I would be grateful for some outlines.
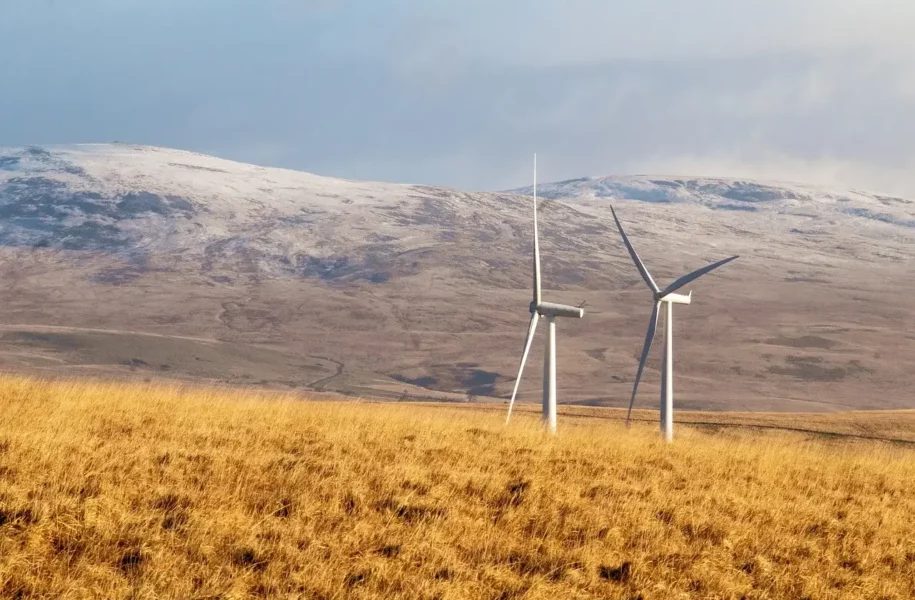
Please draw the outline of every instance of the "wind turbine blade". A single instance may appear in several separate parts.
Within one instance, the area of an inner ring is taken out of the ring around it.
[[[672,293],[705,274],[738,258],[738,256],[732,256],[701,268],[681,277],[672,283],[661,293],[661,298]]]
[[[637,253],[631,244],[611,204],[611,211],[621,235],[630,255],[644,280],[651,290],[656,293],[660,291],[658,287],[655,283],[647,269],[639,257]]]
[[[539,240],[537,210],[537,158],[535,153],[534,158],[534,183],[533,187],[534,203],[534,244],[533,289],[533,301],[535,306],[541,304],[541,274],[540,261]]]
[[[631,413],[636,397],[637,391],[642,373],[647,360],[656,330],[661,302],[655,302],[649,323],[637,373],[635,380],[626,420],[626,425],[630,424]]]
[[[524,347],[519,370],[511,398],[510,404],[506,420],[506,424],[508,424],[519,386],[524,367],[527,359],[539,318],[539,313],[535,311],[531,316],[530,324]]]

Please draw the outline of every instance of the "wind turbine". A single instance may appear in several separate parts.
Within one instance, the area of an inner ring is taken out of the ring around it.
[[[661,291],[656,284],[630,242],[612,206],[612,213],[627,249],[643,279],[653,293],[654,303],[650,319],[627,414],[627,426],[630,422],[631,414],[640,380],[654,337],[661,306],[666,303],[665,336],[665,352],[663,356],[660,407],[660,424],[661,434],[668,443],[673,440],[673,326],[673,304],[690,304],[692,291],[686,295],[673,293],[705,274],[739,257],[733,256],[705,266],[679,278]]]
[[[542,302],[540,260],[537,215],[537,180],[536,176],[537,166],[535,153],[534,160],[534,221],[533,268],[533,299],[529,306],[531,318],[518,373],[511,399],[506,420],[508,424],[525,364],[540,316],[547,318],[548,330],[544,355],[542,410],[542,419],[549,433],[555,434],[557,421],[556,352],[556,332],[555,317],[583,318],[583,308],[545,302]]]

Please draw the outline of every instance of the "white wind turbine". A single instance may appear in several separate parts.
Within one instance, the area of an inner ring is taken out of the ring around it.
[[[555,434],[557,422],[556,351],[556,336],[555,317],[583,318],[583,308],[545,302],[541,299],[541,283],[540,260],[537,216],[536,173],[536,154],[534,160],[534,233],[533,256],[533,299],[530,305],[531,319],[523,351],[518,374],[510,402],[506,425],[509,421],[525,364],[540,316],[547,318],[548,328],[544,357],[542,418],[548,431]]]
[[[632,410],[641,376],[648,356],[655,333],[659,314],[662,303],[666,305],[665,336],[665,352],[663,356],[660,407],[660,427],[662,435],[668,443],[673,440],[673,328],[672,323],[673,315],[672,304],[691,304],[691,292],[687,295],[673,293],[703,275],[739,257],[733,256],[703,267],[679,278],[664,289],[660,290],[631,244],[612,206],[612,213],[627,249],[641,275],[653,294],[654,302],[627,415],[627,425],[629,424]]]

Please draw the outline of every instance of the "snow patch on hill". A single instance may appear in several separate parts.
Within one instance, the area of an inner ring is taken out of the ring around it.
[[[108,253],[130,262],[133,274],[145,268],[178,269],[222,281],[240,277],[305,277],[324,281],[380,284],[432,268],[510,286],[516,285],[513,265],[527,260],[523,250],[530,242],[530,187],[507,193],[466,192],[438,187],[340,180],[302,172],[251,165],[178,150],[121,144],[87,145],[0,149],[0,245]],[[810,261],[905,259],[915,235],[915,202],[899,197],[802,185],[708,178],[632,176],[585,178],[540,185],[542,246],[550,257],[551,281],[556,285],[600,285],[607,271],[596,257],[612,257],[617,241],[607,201],[629,202],[624,217],[652,241],[698,248],[723,246],[805,254]]]
[[[763,182],[741,179],[649,176],[648,175],[588,177],[538,185],[538,195],[546,198],[588,203],[605,200],[633,200],[652,203],[693,204],[716,210],[755,212],[770,212],[797,215],[811,214],[823,218],[837,218],[844,215],[906,227],[915,228],[915,201],[899,197],[852,190],[839,190],[826,187],[784,182]],[[524,187],[511,192],[529,195],[533,193],[532,187]]]

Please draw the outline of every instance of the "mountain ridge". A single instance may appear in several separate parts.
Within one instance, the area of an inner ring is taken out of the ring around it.
[[[325,379],[324,389],[367,395],[440,394],[505,397],[510,392],[530,300],[531,199],[524,188],[508,192],[472,192],[434,186],[343,180],[148,146],[98,144],[0,150],[0,278],[9,284],[0,291],[0,322],[197,337],[274,351],[200,355],[201,360],[225,361],[226,379],[252,385],[263,371],[292,388]],[[582,323],[562,323],[559,385],[561,402],[625,405],[649,310],[640,279],[620,241],[607,204],[612,200],[635,245],[657,279],[663,281],[724,256],[740,253],[742,259],[696,285],[695,302],[678,321],[678,404],[689,408],[799,410],[907,407],[915,347],[915,322],[903,299],[911,292],[915,205],[909,199],[796,184],[787,187],[735,179],[626,176],[570,180],[539,185],[544,286],[558,302],[587,305]],[[83,371],[101,368],[155,376],[220,372],[164,361],[165,347],[153,356],[118,356],[143,345],[100,335],[53,339],[38,330],[0,337],[0,366]],[[262,361],[294,361],[280,356],[308,358],[316,371],[297,378]],[[654,407],[658,360],[650,359],[639,404]],[[521,400],[539,398],[536,374],[521,382]],[[193,349],[168,342],[178,356],[190,356]],[[881,356],[891,350],[899,359],[889,364]],[[530,364],[537,364],[540,343],[535,343]]]

